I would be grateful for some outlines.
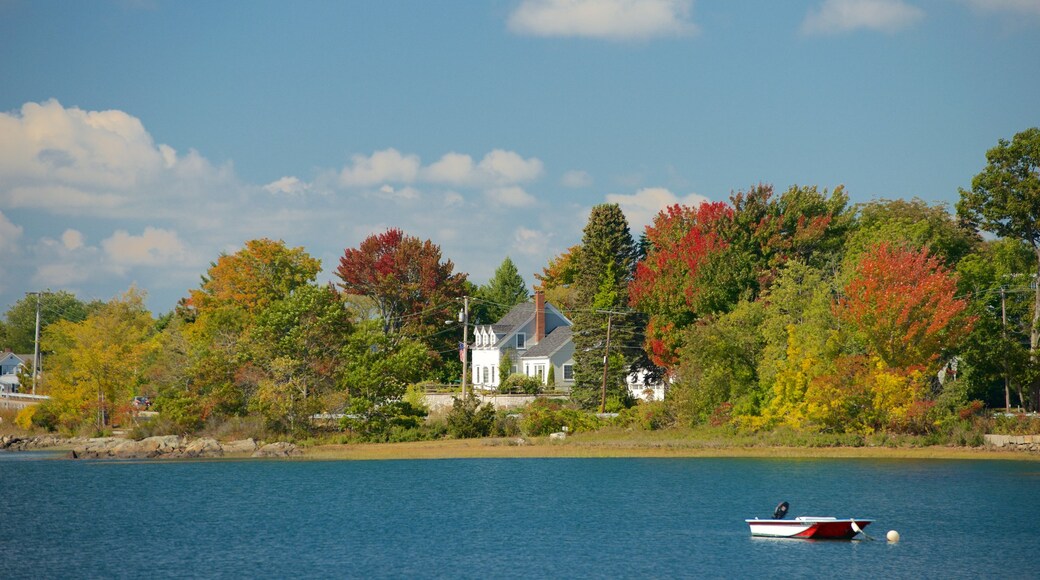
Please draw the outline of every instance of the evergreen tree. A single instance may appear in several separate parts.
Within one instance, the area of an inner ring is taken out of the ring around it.
[[[628,285],[633,275],[637,252],[626,218],[617,204],[603,204],[594,207],[585,228],[578,259],[575,283],[578,307],[574,314],[575,376],[573,398],[587,409],[600,406],[607,333],[608,317],[610,324],[610,352],[607,375],[607,398],[624,400],[627,395],[625,378],[630,365],[639,353],[637,334],[638,318],[628,313]],[[623,312],[626,314],[608,314],[608,312]]]
[[[507,256],[498,268],[490,281],[478,289],[471,317],[476,324],[488,324],[496,322],[506,315],[513,306],[528,301],[530,295],[523,278],[512,260]]]

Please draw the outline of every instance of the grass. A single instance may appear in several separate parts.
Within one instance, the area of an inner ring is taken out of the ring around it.
[[[524,439],[527,444],[517,445],[516,438],[498,438],[455,440],[449,439],[403,443],[319,444],[305,449],[305,458],[323,460],[376,460],[399,459],[604,457],[742,457],[765,458],[906,458],[929,459],[990,459],[1040,461],[1040,455],[975,447],[933,446],[880,446],[867,443],[858,446],[840,445],[801,446],[777,444],[766,439],[718,438],[706,430],[627,431],[606,429],[595,432],[573,435],[562,441],[551,441],[546,437]]]

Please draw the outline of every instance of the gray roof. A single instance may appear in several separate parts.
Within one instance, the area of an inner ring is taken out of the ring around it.
[[[525,302],[514,306],[503,318],[493,325],[497,333],[499,326],[508,327],[510,330],[523,324],[534,315],[535,309],[534,303],[530,302]]]
[[[535,345],[526,351],[521,358],[544,357],[548,357],[566,343],[571,340],[572,334],[572,328],[569,326],[559,326]]]

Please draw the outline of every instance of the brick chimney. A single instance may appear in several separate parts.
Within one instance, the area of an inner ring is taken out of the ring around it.
[[[545,337],[545,302],[544,293],[541,291],[536,291],[535,296],[535,338],[535,345]]]

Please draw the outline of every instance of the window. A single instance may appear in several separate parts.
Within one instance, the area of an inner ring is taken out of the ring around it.
[[[563,379],[567,381],[574,381],[573,372],[573,364],[564,364],[562,368],[563,368]]]
[[[483,367],[482,372],[483,370],[483,384],[487,384],[489,380],[489,367]]]
[[[536,377],[540,380],[544,380],[545,369],[545,365],[537,365],[536,368]]]
[[[517,333],[516,338],[516,347],[518,350],[522,350],[526,349],[526,333]]]
[[[518,368],[515,364],[511,366],[511,369],[510,374],[514,374],[518,373]]]

